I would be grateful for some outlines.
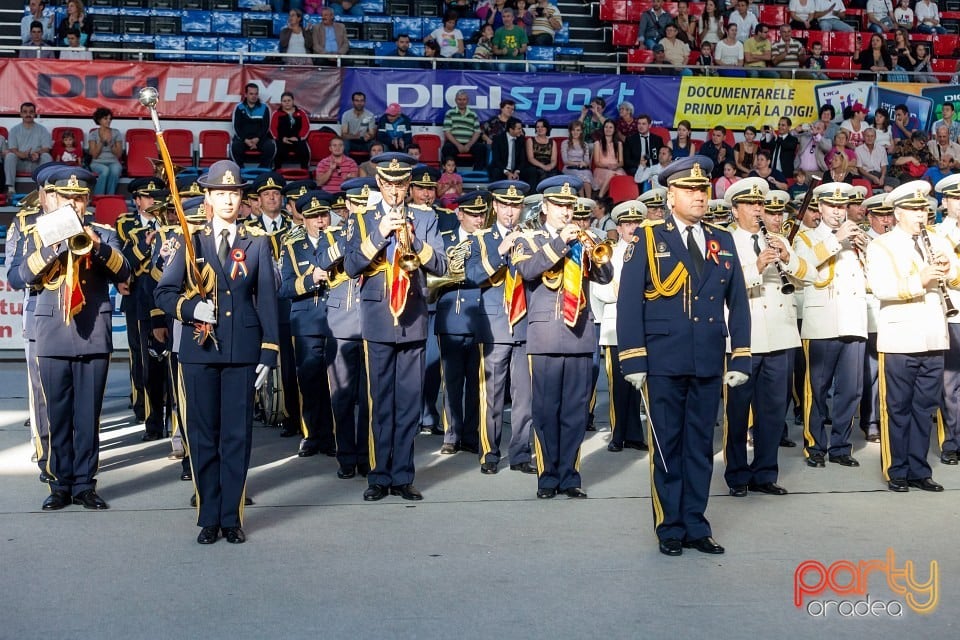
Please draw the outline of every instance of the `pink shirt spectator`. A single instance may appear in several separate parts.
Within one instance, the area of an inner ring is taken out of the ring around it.
[[[463,179],[460,174],[444,172],[437,181],[438,186],[438,190],[444,193],[440,198],[442,207],[449,209],[455,209],[457,200],[462,190]]]
[[[322,184],[321,180],[321,176],[327,173],[330,169],[333,156],[328,156],[322,159],[318,164],[315,171],[315,179],[321,188],[329,193],[335,193],[340,190],[340,186],[345,180],[359,176],[359,168],[355,161],[350,157],[345,154],[340,158],[340,167],[335,169],[331,172],[328,180]]]

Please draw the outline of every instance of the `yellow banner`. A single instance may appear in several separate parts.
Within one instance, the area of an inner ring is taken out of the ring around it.
[[[709,129],[721,124],[729,129],[741,130],[748,126],[760,127],[767,124],[775,128],[780,118],[786,116],[795,124],[814,120],[817,116],[817,106],[814,88],[823,82],[808,80],[775,80],[767,79],[684,76],[681,81],[674,127],[682,120],[689,121],[693,129]]]

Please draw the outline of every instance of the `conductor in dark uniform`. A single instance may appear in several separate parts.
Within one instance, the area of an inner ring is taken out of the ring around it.
[[[668,185],[667,202],[672,213],[662,221],[648,221],[641,226],[625,253],[617,311],[617,330],[620,365],[628,382],[644,391],[648,411],[652,472],[652,505],[660,551],[667,555],[680,555],[684,546],[715,554],[723,553],[705,516],[713,465],[713,435],[723,383],[734,387],[746,381],[751,368],[750,345],[750,312],[742,273],[733,239],[727,231],[701,223],[706,212],[713,163],[704,156],[695,155],[672,162],[660,173],[660,183]],[[727,373],[724,367],[727,334],[730,338],[731,352]],[[725,305],[730,317],[725,321]]]
[[[261,231],[236,223],[243,186],[239,167],[231,161],[217,161],[200,183],[205,189],[205,209],[212,213],[212,220],[185,241],[166,265],[155,295],[159,308],[185,324],[179,352],[182,385],[186,407],[186,432],[197,494],[199,544],[213,544],[221,533],[232,544],[246,541],[241,525],[246,477],[251,454],[254,390],[265,382],[271,368],[276,366],[278,351],[277,297],[273,257],[268,239]],[[185,249],[189,241],[195,249],[196,266],[187,263]],[[195,275],[197,270],[206,296],[200,297]]]
[[[45,247],[38,231],[27,239],[20,275],[29,286],[41,285],[34,313],[36,344],[41,391],[47,402],[50,447],[48,467],[50,494],[43,504],[44,511],[61,509],[72,503],[91,509],[108,509],[108,504],[97,494],[95,477],[99,463],[99,422],[112,344],[110,284],[124,282],[129,276],[129,267],[122,254],[119,239],[113,230],[103,225],[84,224],[83,234]],[[97,176],[79,167],[62,167],[47,173],[46,186],[51,210],[67,207],[72,208],[80,220],[84,221],[90,184]]]
[[[344,264],[349,277],[363,276],[361,287],[361,329],[364,342],[369,390],[371,419],[370,470],[364,500],[378,501],[390,493],[409,500],[421,500],[423,495],[414,487],[413,446],[420,416],[424,349],[427,336],[427,311],[425,271],[439,276],[445,272],[447,261],[437,229],[437,218],[432,210],[403,204],[415,160],[405,154],[388,152],[371,159],[377,168],[377,183],[383,198],[376,207],[349,220]]]
[[[589,281],[605,284],[612,278],[612,265],[593,262],[589,243],[600,244],[598,237],[572,223],[573,208],[577,201],[577,193],[582,187],[580,180],[572,176],[557,176],[541,181],[538,190],[543,196],[542,210],[546,217],[541,230],[524,232],[518,240],[513,258],[526,290],[528,322],[527,331],[527,352],[530,357],[532,386],[532,411],[538,474],[538,498],[553,498],[559,491],[571,498],[586,498],[587,494],[582,490],[579,469],[579,452],[587,427],[592,377],[592,354],[597,347],[594,321],[587,305]]]

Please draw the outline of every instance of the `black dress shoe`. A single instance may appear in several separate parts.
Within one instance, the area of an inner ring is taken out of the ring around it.
[[[623,443],[623,447],[642,451],[648,451],[649,449],[647,444],[641,441],[631,440],[625,440]]]
[[[730,487],[729,494],[734,497],[746,497],[748,493],[747,486],[743,485],[737,485],[739,486]]]
[[[948,465],[958,465],[959,460],[957,451],[945,451],[941,453],[940,459],[942,463]]]
[[[183,481],[190,481],[193,479],[192,472],[190,471],[184,471],[180,476],[180,480]]]
[[[392,495],[398,496],[405,500],[418,501],[423,499],[423,496],[419,490],[412,484],[404,484],[406,485],[391,486],[390,493]]]
[[[860,465],[856,459],[849,455],[840,455],[838,456],[829,456],[829,462],[839,464],[847,467],[859,467]]]
[[[206,545],[215,543],[218,538],[219,530],[219,526],[207,526],[202,528],[197,538],[197,543]]]
[[[904,479],[890,479],[888,482],[888,489],[895,492],[909,492],[909,487],[908,482]]]
[[[337,477],[341,479],[349,479],[355,477],[356,473],[356,467],[353,465],[340,465],[337,471]]]
[[[357,473],[362,477],[366,478],[370,470],[368,464],[357,464]]]
[[[569,498],[584,499],[588,497],[588,494],[579,487],[570,487],[561,491]]]
[[[280,433],[280,437],[287,438],[302,434],[299,426],[294,425],[290,424],[285,424],[282,428]]]
[[[542,499],[549,499],[554,498],[557,494],[557,488],[542,488],[537,490],[537,498]]]
[[[511,464],[510,469],[515,471],[519,471],[523,473],[530,474],[537,474],[537,469],[528,462],[524,462],[516,464]]]
[[[451,443],[444,443],[440,449],[440,454],[446,455],[455,454],[459,449],[457,444]]]
[[[44,469],[40,471],[39,478],[40,482],[47,484],[55,480],[54,476]]]
[[[779,444],[780,447],[789,448],[796,447],[796,442],[785,437],[782,437]]]
[[[195,492],[192,496],[191,494],[190,502],[190,506],[196,508],[197,504],[197,496]]]
[[[223,536],[229,544],[241,544],[245,542],[246,538],[243,530],[239,527],[230,527],[222,529]]]
[[[720,545],[710,536],[707,536],[693,540],[685,540],[683,543],[683,547],[688,548],[693,548],[703,553],[712,554],[723,554],[726,550]]]
[[[134,411],[135,420],[138,422],[145,422],[145,413],[143,409],[139,409],[135,408]]]
[[[480,469],[482,474],[488,475],[492,475],[498,473],[498,464],[495,462],[483,462]]]
[[[320,447],[307,444],[301,444],[298,453],[298,457],[310,457],[316,455],[320,452]]]
[[[593,432],[597,431],[596,427],[594,424],[592,416],[587,426],[586,429],[587,432]]]
[[[68,492],[60,490],[54,490],[44,501],[42,505],[42,510],[48,511],[59,510],[64,508],[72,503],[72,497]]]
[[[459,446],[459,450],[474,454],[479,454],[479,446],[474,444],[465,444],[461,443]]]
[[[765,483],[751,483],[748,489],[752,492],[758,492],[773,495],[785,495],[789,492],[782,487],[772,482]]]
[[[98,510],[104,510],[109,509],[109,505],[98,495],[94,489],[89,489],[74,496],[73,499],[74,504],[82,505],[85,509]]]
[[[824,454],[810,454],[806,461],[806,463],[809,467],[820,468],[826,467],[825,466]]]
[[[158,433],[146,432],[141,437],[141,441],[147,442],[156,441],[161,439],[162,435]]]
[[[614,442],[610,442],[607,446],[607,450],[610,452],[621,452],[623,449],[623,445]]]
[[[388,487],[383,485],[375,484],[369,486],[364,492],[363,497],[364,501],[378,501],[384,498],[388,495]]]
[[[944,487],[930,478],[926,478],[922,479],[912,479],[907,481],[910,487],[932,492],[943,492]]]
[[[678,556],[682,555],[682,547],[684,546],[680,540],[675,538],[659,540],[659,549],[662,554],[670,556]]]

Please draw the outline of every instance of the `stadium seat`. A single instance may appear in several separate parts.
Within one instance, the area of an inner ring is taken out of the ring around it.
[[[208,167],[217,161],[229,159],[229,150],[231,142],[231,133],[221,130],[205,130],[200,132],[199,137],[199,152],[198,163],[199,167]]]
[[[330,154],[329,146],[331,141],[336,134],[329,130],[323,130],[318,129],[309,131],[307,138],[307,143],[310,153],[312,163],[315,164]]]
[[[627,21],[627,4],[626,0],[601,0],[599,11],[599,19],[604,22],[623,22]]]
[[[434,134],[413,134],[412,141],[420,146],[421,152],[421,162],[434,167],[439,167],[440,159],[440,152],[442,144],[440,137]]]
[[[774,31],[778,32],[778,26],[787,23],[787,8],[782,5],[769,5],[765,4],[758,7],[759,11],[759,15],[758,22],[770,26],[772,32]]]
[[[651,126],[650,129],[650,133],[658,136],[662,139],[665,144],[669,146],[671,141],[671,133],[667,128],[663,127]]]
[[[957,68],[958,60],[947,58],[939,58],[931,60],[931,66],[939,81],[944,83],[949,82],[951,77],[957,72]]]
[[[839,32],[835,31],[830,33],[829,46],[825,44],[824,49],[825,53],[844,54],[852,54],[857,51],[856,42],[857,33],[847,32]]]
[[[95,222],[115,227],[117,218],[124,213],[128,211],[129,207],[125,197],[118,195],[93,195],[91,201],[94,211],[94,218]]]
[[[630,49],[627,53],[627,73],[642,73],[644,69],[643,64],[652,62],[653,58],[653,52],[647,49]]]
[[[639,24],[627,23],[614,23],[612,26],[612,45],[617,46],[634,47],[637,43],[639,31]]]
[[[53,145],[51,151],[51,155],[54,159],[58,158],[63,151],[63,146],[61,140],[62,136],[65,131],[69,131],[73,132],[75,143],[75,148],[81,150],[85,148],[84,141],[85,139],[83,130],[77,127],[54,127],[51,131],[51,136],[53,141]],[[6,135],[3,136],[6,140]]]
[[[194,168],[196,163],[193,148],[193,132],[188,129],[169,129],[164,132],[163,136],[172,160],[174,164],[187,168]]]
[[[156,159],[158,155],[156,143],[156,134],[153,129],[136,128],[126,131],[127,154],[126,175],[130,177],[149,177],[154,175],[153,163],[149,162],[151,158]]]
[[[938,58],[957,57],[957,48],[960,43],[960,36],[949,34],[937,35],[933,37],[933,55]]]
[[[863,186],[867,191],[866,197],[871,197],[873,194],[873,188],[871,183],[867,180],[863,178],[855,178],[851,180],[853,186]]]
[[[639,186],[634,180],[633,176],[625,175],[620,176],[615,176],[611,178],[608,189],[608,196],[617,204],[631,200],[635,200],[639,195]]]
[[[849,79],[852,74],[848,72],[852,69],[852,57],[843,55],[830,55],[825,57],[827,73],[828,77],[839,80],[844,79]],[[844,71],[848,73],[840,73],[835,70]]]

